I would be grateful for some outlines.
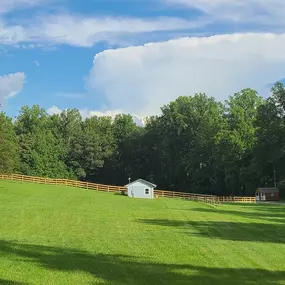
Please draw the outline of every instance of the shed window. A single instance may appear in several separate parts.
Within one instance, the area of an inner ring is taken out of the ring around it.
[[[150,190],[149,189],[145,189],[145,195],[149,195],[150,194]]]

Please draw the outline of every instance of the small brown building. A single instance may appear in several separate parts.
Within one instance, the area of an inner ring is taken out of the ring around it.
[[[256,200],[259,201],[279,201],[279,190],[276,188],[258,188],[256,191]]]

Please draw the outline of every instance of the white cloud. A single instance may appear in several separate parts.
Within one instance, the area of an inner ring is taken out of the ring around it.
[[[60,113],[64,110],[62,110],[56,106],[54,105],[48,109],[47,112],[49,115],[57,115],[62,114]]]
[[[178,4],[183,5],[190,8],[194,8],[198,9],[211,16],[212,18],[231,21],[241,21],[249,23],[257,23],[271,25],[281,25],[285,23],[285,17],[284,19],[285,9],[285,4],[284,0],[161,0],[167,3],[174,4]]]
[[[65,44],[75,46],[90,47],[99,42],[104,41],[114,45],[119,44],[126,45],[135,41],[135,36],[143,37],[142,33],[151,33],[165,31],[173,34],[168,37],[174,37],[173,32],[180,34],[182,31],[192,33],[200,27],[205,27],[204,34],[207,25],[217,23],[232,22],[242,24],[242,25],[233,26],[235,30],[239,29],[250,31],[258,29],[259,31],[284,32],[285,16],[285,0],[171,0],[156,0],[165,3],[176,5],[178,4],[187,7],[197,9],[204,13],[201,17],[193,16],[190,12],[188,19],[183,18],[167,17],[155,18],[109,17],[88,17],[83,15],[65,14],[58,14],[46,16],[38,16],[34,18],[18,24],[9,24],[0,19],[0,44],[10,44],[25,48],[37,48],[48,45],[54,45]],[[55,0],[0,0],[0,14],[9,11],[16,9],[30,7],[44,3],[49,3]],[[249,26],[244,24],[254,24],[254,26]],[[229,30],[233,27],[224,27]],[[142,39],[143,43],[148,39]]]
[[[107,107],[112,110],[119,109],[127,113],[133,113],[144,116],[160,113],[160,107],[181,95],[192,95],[198,92],[204,92],[220,100],[224,100],[231,94],[243,88],[255,88],[263,94],[267,92],[265,85],[285,77],[285,34],[280,35],[268,34],[233,34],[203,38],[183,38],[161,43],[154,43],[136,47],[130,47],[122,49],[104,51],[95,56],[92,69],[87,80],[89,91],[104,95],[108,101]]]
[[[127,34],[131,35],[139,33],[162,31],[172,31],[189,29],[206,24],[204,20],[189,21],[183,19],[167,17],[154,19],[124,18],[91,18],[68,15],[59,15],[40,18],[35,22],[27,26],[17,25],[10,26],[0,22],[0,43],[5,44],[12,44],[16,45],[23,42],[30,43],[43,43],[65,44],[77,46],[89,47],[100,41],[114,42],[119,41],[120,37]]]
[[[2,76],[0,76],[0,104],[4,103],[5,100],[11,98],[15,96],[22,91],[23,86],[25,81],[25,74],[23,73],[17,73],[13,74],[10,74]]]
[[[79,109],[80,113],[83,119],[88,118],[95,116],[100,117],[106,116],[114,118],[116,115],[121,113],[123,112],[116,110],[118,111],[114,110],[99,111],[84,109]]]
[[[79,109],[79,111],[83,119],[93,117],[91,116],[95,116],[99,117],[106,116],[114,117],[118,114],[122,113],[121,111],[117,110],[109,110],[101,111],[85,109]],[[47,110],[47,113],[50,115],[56,114],[60,114],[63,110],[54,105]]]
[[[116,115],[124,113],[122,111],[116,110],[110,110],[100,111],[85,109],[80,109],[79,111],[83,119],[89,118],[95,116],[99,117],[103,117],[105,116],[110,117],[114,119]],[[53,115],[54,114],[59,115],[63,110],[54,105],[55,106],[53,106],[47,110],[47,112],[49,115]],[[133,120],[137,125],[142,126],[145,124],[145,119],[135,115],[132,115]]]

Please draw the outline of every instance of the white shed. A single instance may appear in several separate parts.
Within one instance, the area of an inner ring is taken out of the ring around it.
[[[156,188],[156,185],[150,182],[146,181],[142,179],[138,179],[138,180],[132,182],[124,186],[128,188],[128,196],[134,198],[142,198],[153,199],[154,197],[154,188]]]

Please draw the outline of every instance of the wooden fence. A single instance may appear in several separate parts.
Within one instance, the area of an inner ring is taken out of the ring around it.
[[[38,177],[21,175],[17,174],[12,174],[10,175],[0,175],[0,179],[5,179],[9,180],[26,182],[44,184],[52,185],[67,186],[75,187],[93,190],[100,191],[118,193],[128,190],[124,187],[99,184],[92,183],[73,180],[63,179],[55,179]]]
[[[182,192],[178,192],[159,190],[154,190],[154,195],[157,197],[177,198],[182,198],[182,199],[198,201],[209,203],[217,203],[218,201],[218,197],[213,195],[206,195],[187,193]]]
[[[218,197],[219,202],[222,203],[256,203],[256,198],[254,197],[236,197],[229,196],[225,197]]]
[[[159,197],[176,198],[188,199],[190,200],[199,201],[209,203],[256,203],[256,198],[254,197],[239,197],[233,196],[225,197],[221,197],[213,195],[205,195],[189,193],[180,192],[176,192],[160,190],[154,190],[154,194]]]
[[[4,179],[9,180],[26,182],[43,184],[64,186],[68,186],[87,189],[106,192],[117,193],[128,192],[126,187],[106,185],[65,179],[55,179],[39,177],[32,176],[28,176],[17,174],[11,174],[9,175],[0,175],[0,179]],[[203,202],[216,204],[219,203],[256,203],[255,197],[220,197],[212,195],[204,195],[188,193],[159,190],[154,190],[155,197],[176,198]]]

